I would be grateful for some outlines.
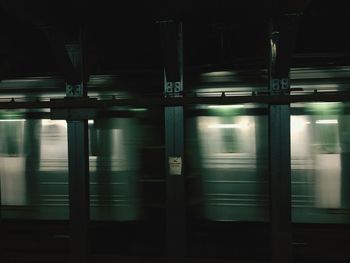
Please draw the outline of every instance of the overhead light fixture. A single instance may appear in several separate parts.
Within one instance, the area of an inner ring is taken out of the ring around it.
[[[147,111],[147,108],[133,108],[129,110],[132,110],[130,111],[138,112],[142,112]]]
[[[338,124],[338,120],[334,119],[330,119],[328,120],[318,120],[317,119],[316,124]]]
[[[247,124],[211,124],[213,125],[208,125],[208,128],[211,129],[245,129],[249,127],[249,125]]]
[[[209,105],[208,108],[215,109],[231,109],[244,108],[244,105],[240,104],[237,104],[233,105]]]
[[[310,105],[325,106],[338,106],[342,104],[341,102],[311,102]]]
[[[339,88],[339,85],[337,84],[317,84],[313,85],[292,85],[292,88],[303,88],[307,89],[311,87],[311,88],[316,89],[334,89]],[[314,102],[312,103],[316,103],[318,102]],[[322,103],[326,103],[328,102],[324,102]]]
[[[0,119],[0,122],[21,122],[25,121],[25,119]]]
[[[202,73],[202,76],[205,77],[222,77],[227,76],[234,75],[234,72],[226,71],[215,71],[217,72],[212,72]]]
[[[309,108],[312,108],[314,110],[320,111],[325,111],[333,109],[341,109],[342,107],[342,103],[340,102],[314,102],[307,104],[308,109]]]

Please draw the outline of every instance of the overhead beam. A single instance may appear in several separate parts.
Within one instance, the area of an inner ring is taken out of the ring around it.
[[[224,105],[233,104],[255,103],[270,104],[287,104],[301,102],[350,102],[350,92],[346,91],[341,91],[339,92],[320,92],[310,93],[303,95],[289,95],[291,94],[270,96],[265,95],[243,96],[233,96],[221,97],[217,96],[211,97],[169,97],[165,98],[157,97],[152,97],[144,98],[97,100],[99,99],[78,99],[74,100],[68,99],[53,99],[50,101],[18,101],[14,100],[4,101],[0,101],[0,109],[37,109],[41,108],[62,109],[94,109],[101,110],[110,108],[114,106],[135,106],[139,107],[154,106],[180,106],[202,104]]]

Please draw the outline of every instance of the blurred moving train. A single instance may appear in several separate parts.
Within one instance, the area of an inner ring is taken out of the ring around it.
[[[1,174],[3,217],[12,218],[41,219],[68,219],[68,179],[67,126],[66,121],[59,121],[47,119],[35,118],[26,119],[28,112],[14,112],[5,114],[0,123],[0,127],[2,139],[1,150]],[[141,144],[153,144],[151,136],[147,136],[148,128],[138,124],[136,118],[124,117],[113,119],[89,120],[90,172],[90,196],[92,215],[92,219],[119,220],[135,220],[139,218],[141,213],[139,201],[142,197],[138,187],[140,183],[148,184],[148,181],[139,174],[141,162],[141,148],[146,146]],[[146,138],[141,143],[142,135]]]
[[[195,156],[189,163],[194,165],[192,171],[196,171],[197,177],[197,186],[201,186],[198,196],[201,200],[200,207],[201,216],[216,221],[269,221],[269,189],[268,166],[268,126],[267,107],[254,105],[211,105],[202,107],[201,115],[188,119],[188,129],[192,147],[188,147],[188,151],[193,151],[189,156]],[[292,221],[300,223],[349,223],[349,163],[349,128],[350,120],[345,103],[300,103],[292,105],[291,115],[291,167],[292,189]]]
[[[189,217],[214,221],[238,221],[265,222],[269,221],[268,146],[268,119],[266,106],[253,104],[239,105],[198,105],[185,108],[186,174],[186,197]],[[134,221],[152,218],[165,211],[164,134],[162,109],[130,108],[117,109],[110,117],[89,120],[91,220],[114,221]],[[292,105],[291,118],[292,222],[313,223],[350,223],[350,115],[348,103],[300,103]],[[3,112],[0,118],[0,161],[2,217],[12,219],[48,219],[61,220],[68,219],[68,175],[66,122],[47,119],[44,114],[16,110]]]

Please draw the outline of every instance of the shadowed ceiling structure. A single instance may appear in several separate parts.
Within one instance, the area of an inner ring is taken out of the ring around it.
[[[346,33],[348,22],[346,1],[273,1],[269,0],[259,1],[150,1],[131,1],[115,4],[100,2],[87,3],[83,1],[38,1],[8,0],[3,2],[0,7],[1,30],[0,55],[2,74],[5,78],[14,75],[39,75],[56,74],[60,71],[44,31],[49,28],[59,31],[65,42],[74,42],[79,27],[85,28],[88,66],[92,75],[123,70],[140,70],[161,69],[162,63],[158,20],[176,19],[183,22],[184,40],[184,62],[186,68],[213,65],[222,65],[232,67],[262,67],[266,66],[268,21],[279,14],[300,12],[304,9],[297,39],[295,57],[306,63],[334,63],[347,64],[350,44]]]

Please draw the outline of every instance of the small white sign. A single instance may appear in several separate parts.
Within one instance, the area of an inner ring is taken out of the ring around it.
[[[182,169],[182,158],[180,157],[169,157],[169,171],[170,175],[181,175]]]

